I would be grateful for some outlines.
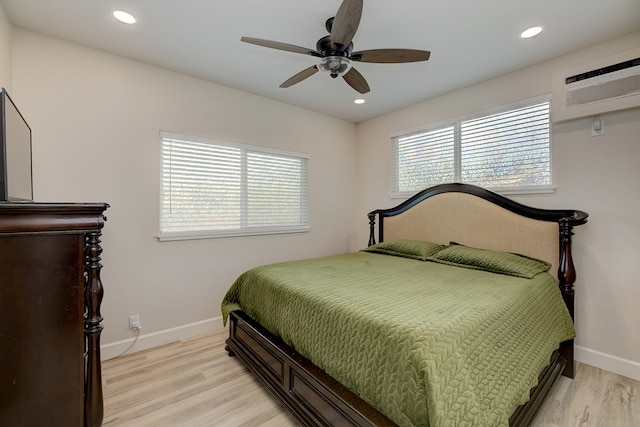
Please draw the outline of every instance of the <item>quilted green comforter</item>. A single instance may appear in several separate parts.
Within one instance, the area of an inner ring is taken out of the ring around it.
[[[224,321],[232,310],[241,310],[401,426],[507,426],[510,410],[528,400],[530,387],[536,386],[538,371],[549,363],[550,354],[561,342],[575,337],[574,328],[555,281],[548,273],[541,273],[529,279],[386,255],[360,252],[344,255],[276,264],[254,268],[241,275],[229,290],[222,303]]]

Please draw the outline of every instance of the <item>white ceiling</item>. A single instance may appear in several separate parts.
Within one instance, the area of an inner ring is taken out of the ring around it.
[[[287,89],[277,87],[292,75],[316,63],[313,57],[241,43],[241,36],[262,38],[315,49],[316,40],[327,34],[324,24],[327,18],[334,16],[342,0],[262,0],[0,0],[13,25],[208,80],[270,98],[345,119],[356,123],[414,103],[607,40],[640,30],[640,0],[634,0],[365,0],[361,23],[353,41],[355,50],[382,48],[406,48],[431,50],[431,58],[428,62],[401,64],[354,63],[371,87],[364,105],[354,105],[353,100],[360,96],[341,79],[332,79],[327,74],[319,73]],[[123,9],[135,15],[138,21],[133,27],[116,21],[111,15],[115,9]],[[543,25],[545,30],[540,36],[527,40],[519,39],[520,32],[531,25]]]

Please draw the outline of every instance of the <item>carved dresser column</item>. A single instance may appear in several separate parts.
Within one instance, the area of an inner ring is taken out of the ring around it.
[[[103,319],[100,310],[103,294],[103,288],[100,276],[102,266],[100,262],[102,250],[100,243],[101,232],[99,230],[86,233],[85,260],[85,287],[84,291],[85,313],[84,326],[86,353],[85,398],[84,427],[98,427],[102,424],[103,416],[103,397],[101,373],[100,337],[103,327],[101,323]]]
[[[103,417],[100,350],[101,315],[99,310],[104,290],[100,278],[102,249],[100,245],[101,230],[106,220],[102,213],[109,207],[107,203],[27,203],[1,202],[0,207],[0,362],[0,426],[37,426],[100,427]]]

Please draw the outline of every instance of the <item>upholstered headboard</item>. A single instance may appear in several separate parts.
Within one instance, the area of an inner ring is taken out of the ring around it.
[[[375,242],[374,227],[376,216],[378,217],[378,237],[380,242],[397,239],[412,239],[447,244],[451,241],[478,248],[517,253],[545,260],[553,264],[549,272],[563,282],[559,274],[568,274],[560,271],[563,247],[562,242],[564,232],[570,245],[571,227],[586,222],[587,214],[581,211],[569,210],[552,210],[531,208],[479,187],[463,184],[444,184],[423,191],[394,208],[374,211],[369,214],[371,229],[370,245]]]

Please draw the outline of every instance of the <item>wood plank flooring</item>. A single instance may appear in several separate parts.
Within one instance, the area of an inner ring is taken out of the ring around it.
[[[276,427],[299,426],[296,422],[237,359],[228,357],[223,345],[229,331],[222,329],[215,332],[187,339],[160,347],[120,357],[103,362],[103,380],[105,411],[103,427]],[[533,424],[537,427],[627,427],[640,426],[640,382],[583,364],[578,364],[576,378],[572,380],[563,377],[555,384]]]

